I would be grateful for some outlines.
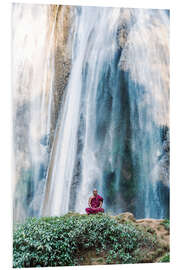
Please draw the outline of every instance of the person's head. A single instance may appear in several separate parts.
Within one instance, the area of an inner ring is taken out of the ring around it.
[[[97,196],[98,192],[97,189],[93,189],[93,195],[96,196]]]

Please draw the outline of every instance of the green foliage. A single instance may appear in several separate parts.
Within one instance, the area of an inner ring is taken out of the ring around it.
[[[98,215],[70,215],[68,214],[61,217],[54,217],[32,218],[27,219],[25,223],[17,226],[14,232],[13,243],[13,267],[26,267],[49,266],[71,266],[80,264],[79,259],[84,252],[93,249],[97,251],[97,253],[104,252],[107,254],[106,263],[134,263],[139,262],[134,252],[143,248],[150,248],[154,249],[156,246],[156,241],[151,235],[138,229],[132,224],[121,224],[113,218],[111,218],[105,214]]]
[[[170,262],[170,254],[168,253],[166,253],[160,261],[161,262]]]
[[[162,225],[164,225],[165,229],[169,231],[170,229],[170,220],[169,219],[165,219],[161,224]]]

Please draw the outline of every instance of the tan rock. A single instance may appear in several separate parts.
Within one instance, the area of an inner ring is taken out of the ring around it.
[[[136,221],[133,214],[129,212],[125,212],[125,213],[120,214],[115,217],[117,219],[123,222],[124,221],[129,221],[127,220],[135,222]]]

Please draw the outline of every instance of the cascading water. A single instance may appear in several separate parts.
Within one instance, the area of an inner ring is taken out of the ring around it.
[[[12,58],[13,76],[12,80],[13,90],[14,148],[15,178],[16,182],[14,186],[14,216],[16,220],[22,220],[27,216],[39,216],[43,199],[43,194],[45,185],[47,168],[48,167],[51,138],[50,134],[53,133],[53,122],[55,106],[54,92],[59,86],[55,76],[58,71],[59,67],[55,71],[56,52],[57,48],[56,39],[56,34],[59,29],[63,32],[62,28],[63,21],[56,27],[59,14],[63,13],[66,8],[61,9],[55,6],[42,5],[14,4],[12,7]]]
[[[143,11],[141,10],[138,15],[136,23],[131,30],[128,36],[128,40],[122,53],[120,64],[121,68],[128,71],[127,78],[130,107],[130,123],[132,135],[131,138],[131,150],[134,170],[135,174],[134,178],[137,188],[137,196],[135,200],[135,212],[137,216],[144,217],[166,217],[168,210],[168,179],[165,168],[162,166],[163,162],[165,149],[166,145],[163,141],[163,134],[167,132],[167,128],[169,124],[169,69],[168,71],[169,61],[168,33],[169,21],[165,11]],[[164,187],[162,184],[164,181]]]
[[[71,198],[70,195],[71,186],[73,181],[73,175],[74,167],[76,163],[78,139],[82,141],[83,147],[82,156],[80,156],[81,170],[80,176],[81,180],[80,189],[81,199],[79,199],[77,193],[77,199],[81,204],[76,203],[75,209],[79,211],[84,211],[84,205],[86,205],[88,193],[91,191],[95,181],[102,182],[102,166],[106,158],[104,155],[98,161],[99,148],[100,144],[97,142],[96,133],[97,118],[100,114],[96,115],[97,97],[97,90],[102,91],[98,84],[103,74],[103,70],[109,69],[109,66],[117,65],[115,61],[117,46],[116,34],[117,30],[116,20],[119,18],[119,9],[109,10],[105,8],[103,9],[91,8],[82,8],[77,9],[74,41],[73,50],[72,69],[67,90],[67,95],[65,100],[64,109],[60,123],[58,142],[56,146],[56,151],[51,179],[51,187],[49,191],[49,202],[45,204],[50,204],[50,213],[57,215],[66,213],[68,211]],[[104,151],[108,150],[108,145],[104,145]],[[81,129],[78,134],[78,129],[81,123]],[[114,15],[114,22],[110,21]],[[104,137],[100,143],[103,144]],[[108,131],[107,136],[111,136]],[[107,35],[101,34],[106,32]]]
[[[72,51],[70,74],[63,98],[63,104],[58,107],[59,115],[53,140],[46,178],[46,182],[42,190],[40,215],[62,215],[71,210],[84,213],[88,198],[95,187],[104,198],[104,207],[106,211],[115,214],[124,211],[132,211],[137,218],[146,217],[162,218],[168,216],[169,192],[168,174],[169,112],[169,39],[168,35],[169,21],[167,11],[161,10],[130,9],[118,8],[71,7],[73,14],[70,35]],[[46,109],[51,120],[51,110],[49,110],[53,105],[51,98],[54,91],[53,79],[49,92],[49,101]]]
[[[42,182],[38,181],[40,174],[41,168],[40,164],[47,162],[46,148],[39,144],[39,141],[41,137],[49,133],[49,128],[46,121],[50,116],[49,111],[46,110],[47,98],[47,91],[48,83],[46,79],[47,66],[50,65],[49,54],[51,43],[46,44],[47,27],[43,28],[42,26],[47,24],[47,13],[48,11],[46,6],[39,6],[35,7],[30,5],[25,7],[20,5],[15,5],[13,8],[13,22],[19,21],[19,24],[13,25],[14,29],[13,30],[14,36],[13,41],[13,98],[15,115],[14,116],[14,124],[15,134],[14,138],[16,142],[15,147],[16,156],[15,160],[17,164],[16,171],[19,177],[23,178],[21,188],[17,182],[15,200],[15,214],[18,219],[22,219],[26,211],[28,215],[39,212],[37,207],[31,207],[33,201],[28,199],[35,189],[37,194],[41,193],[42,186]],[[38,195],[38,208],[41,203],[42,198]],[[41,10],[41,14],[37,13],[39,8]],[[28,34],[33,31],[33,35]],[[27,204],[25,209],[22,207]],[[39,31],[41,31],[41,35],[39,35]],[[22,168],[19,167],[21,163]]]
[[[55,215],[64,214],[70,209],[80,212],[84,212],[84,208],[87,203],[87,199],[93,188],[97,187],[99,191],[105,198],[105,207],[113,212],[122,211],[128,209],[121,185],[123,180],[124,160],[129,158],[130,167],[131,171],[136,171],[137,175],[134,174],[134,179],[125,179],[133,182],[129,184],[129,190],[133,185],[137,186],[135,199],[137,206],[134,210],[138,216],[164,217],[163,207],[160,203],[157,191],[157,183],[159,176],[158,156],[162,154],[163,148],[159,125],[168,125],[168,90],[162,77],[169,74],[158,74],[156,69],[151,66],[160,60],[162,65],[168,63],[168,51],[166,47],[162,51],[160,46],[156,48],[158,35],[161,25],[165,28],[164,32],[165,46],[168,44],[168,19],[166,14],[161,11],[141,11],[135,10],[130,12],[134,16],[135,22],[129,22],[130,31],[123,49],[119,47],[117,34],[121,15],[121,9],[107,8],[82,7],[76,9],[75,34],[74,32],[72,69],[60,125],[53,163],[53,171],[51,177],[51,186],[49,190],[49,200],[44,203],[50,207],[48,214]],[[155,16],[157,28],[149,29],[150,21]],[[129,132],[129,156],[127,152],[127,136]],[[78,180],[73,174],[78,165]],[[71,189],[74,180],[76,180],[76,187]],[[151,41],[149,45],[147,40]]]

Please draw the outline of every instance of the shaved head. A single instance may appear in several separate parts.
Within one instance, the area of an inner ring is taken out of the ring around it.
[[[93,189],[93,195],[96,196],[97,196],[98,191],[96,190],[98,189]]]

